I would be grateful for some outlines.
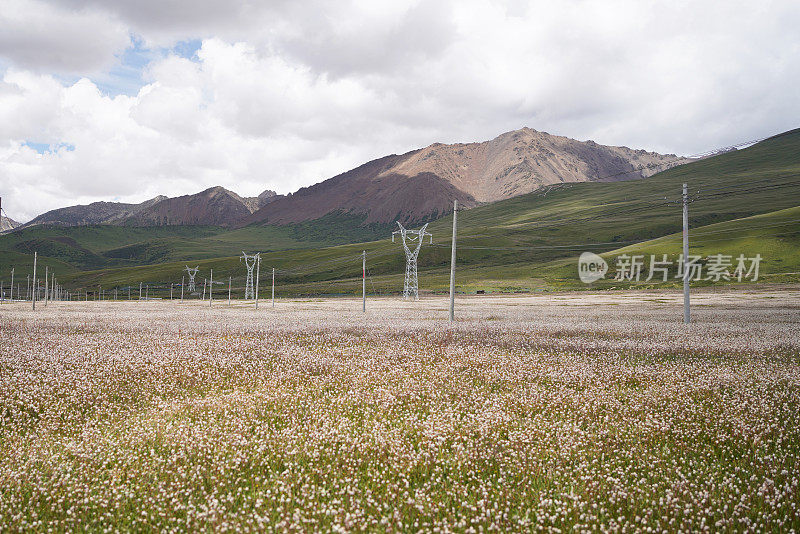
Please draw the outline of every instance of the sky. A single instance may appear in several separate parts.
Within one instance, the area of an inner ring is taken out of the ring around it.
[[[603,143],[687,156],[800,127],[800,1],[610,0],[594,1],[442,0],[431,1],[167,0],[4,0],[0,15],[0,194],[4,211],[20,223],[53,208],[99,201],[139,202],[160,194],[177,197],[219,184],[247,197],[271,189],[284,194],[328,178],[377,157],[442,143],[483,141],[522,127]]]

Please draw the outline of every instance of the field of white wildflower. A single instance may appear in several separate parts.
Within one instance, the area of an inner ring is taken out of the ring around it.
[[[619,293],[459,299],[456,324],[448,324],[445,298],[371,300],[363,316],[360,300],[341,299],[263,302],[258,311],[244,305],[156,302],[55,302],[32,313],[27,303],[0,306],[0,532],[19,531],[501,531],[800,531],[800,290],[789,289],[699,294],[694,301],[694,325],[683,325],[680,295],[673,293]]]

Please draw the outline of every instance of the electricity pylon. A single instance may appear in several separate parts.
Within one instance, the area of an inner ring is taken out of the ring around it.
[[[187,266],[186,265],[185,269],[189,275],[189,279],[188,290],[190,294],[196,291],[195,282],[195,277],[199,270],[199,265],[192,269]]]
[[[432,244],[432,234],[426,232],[427,223],[418,230],[406,230],[398,220],[397,223],[400,229],[392,233],[392,239],[393,243],[396,234],[400,234],[407,260],[403,296],[405,300],[412,296],[415,300],[418,299],[418,285],[417,262],[419,252],[425,236],[430,236],[430,241]],[[413,250],[407,245],[416,241],[416,246]]]
[[[255,293],[253,279],[253,272],[256,264],[260,262],[260,253],[249,255],[243,251],[239,261],[244,260],[247,270],[247,276],[245,292],[245,300],[250,299],[255,299]]]

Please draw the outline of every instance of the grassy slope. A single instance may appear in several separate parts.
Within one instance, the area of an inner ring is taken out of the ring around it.
[[[22,270],[31,270],[32,258],[26,260],[25,253],[39,252],[40,257],[49,257],[68,266],[69,271],[141,265],[212,258],[240,254],[242,250],[261,250],[266,251],[328,246],[346,242],[358,241],[387,233],[386,226],[359,226],[363,219],[337,214],[313,222],[280,227],[271,226],[261,227],[256,226],[232,230],[216,227],[196,226],[138,227],[96,226],[70,227],[35,227],[0,236],[0,273],[15,267]]]
[[[750,257],[760,254],[762,258],[759,278],[766,281],[800,281],[800,206],[768,213],[705,226],[690,230],[690,254],[704,258],[718,254],[731,255],[734,259],[740,254]],[[610,269],[614,270],[614,259],[621,254],[644,255],[648,264],[650,255],[660,258],[665,254],[674,261],[682,251],[682,233],[677,233],[628,246],[602,254],[609,264]],[[560,285],[576,287],[582,285],[576,280],[577,264],[574,258],[567,261],[554,262],[541,268],[540,275]],[[619,287],[621,283],[608,279],[591,284],[593,288]],[[631,285],[641,287],[651,287],[656,285],[642,281]],[[681,283],[674,280],[665,285],[679,287]],[[692,285],[706,285],[711,282],[699,281]]]
[[[800,130],[794,130],[745,149],[674,168],[643,180],[625,182],[569,184],[459,213],[459,283],[464,291],[479,289],[511,291],[558,287],[580,287],[573,266],[581,251],[607,252],[681,231],[681,209],[674,201],[680,197],[681,183],[688,182],[692,193],[700,196],[689,209],[692,229],[742,219],[746,220],[731,227],[732,236],[747,230],[748,244],[726,236],[727,244],[717,241],[713,252],[725,252],[724,247],[747,253],[762,245],[764,230],[754,233],[743,226],[753,223],[745,218],[797,206],[800,195]],[[368,289],[380,292],[401,289],[404,260],[399,244],[384,240],[331,247],[297,250],[264,253],[263,268],[278,267],[279,293],[351,292],[360,289],[360,252],[366,249],[371,277]],[[205,274],[213,267],[217,280],[233,276],[235,284],[243,284],[244,270],[235,255],[251,239],[269,244],[266,234],[277,230],[270,228],[245,228],[200,238],[211,258],[196,262]],[[180,281],[183,260],[142,267],[126,267],[71,275],[76,286],[112,285]],[[428,225],[434,236],[434,246],[426,245],[419,258],[421,289],[444,290],[447,286],[451,217],[446,217]],[[781,259],[780,272],[791,270],[799,243],[796,232],[777,232],[773,236],[776,248],[766,251],[771,263],[765,270],[775,272]],[[176,250],[185,257],[201,257],[194,239],[186,239]],[[346,226],[329,220],[325,230],[347,239]],[[320,225],[313,231],[287,227],[282,229],[299,238],[299,231],[319,236]],[[278,250],[262,244],[261,250]],[[371,229],[374,236],[384,229]],[[343,278],[351,279],[344,282],[331,282]]]

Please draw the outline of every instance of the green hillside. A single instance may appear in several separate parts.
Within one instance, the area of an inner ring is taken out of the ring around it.
[[[701,256],[700,262],[706,274],[710,257],[718,255],[729,256],[732,265],[729,271],[733,271],[741,254],[747,259],[761,255],[759,280],[770,282],[800,282],[800,206],[768,213],[690,229],[690,256]],[[648,287],[681,286],[682,282],[674,277],[675,269],[670,269],[670,278],[668,284],[644,281],[645,269],[641,281],[621,284],[613,279],[616,261],[622,255],[632,256],[637,255],[644,257],[645,266],[649,265],[652,256],[659,260],[666,255],[669,261],[676,263],[682,251],[682,232],[620,248],[600,255],[608,262],[611,273],[605,279],[592,284],[591,288],[604,288],[625,286]],[[570,286],[583,285],[577,282],[577,261],[562,261],[540,268],[540,275],[555,283]],[[713,281],[701,280],[692,282],[698,286],[709,285]]]
[[[336,214],[312,222],[283,226],[256,226],[232,230],[218,227],[200,226],[178,226],[134,227],[99,225],[73,227],[37,226],[0,236],[0,273],[16,266],[21,269],[29,269],[33,259],[26,261],[23,256],[38,251],[40,257],[50,258],[69,265],[69,270],[89,270],[212,258],[241,254],[241,250],[280,250],[328,246],[367,239],[386,234],[388,227],[384,225],[361,226],[364,217],[352,217]]]
[[[800,198],[800,130],[793,130],[749,147],[671,169],[642,180],[620,182],[565,184],[459,213],[458,281],[460,291],[510,291],[584,287],[577,279],[577,257],[585,250],[611,255],[624,252],[678,254],[681,228],[680,184],[688,182],[691,195],[692,254],[760,253],[765,257],[762,267],[766,281],[777,272],[797,272],[798,226]],[[232,277],[235,286],[244,284],[244,269],[237,257],[241,249],[263,251],[262,272],[277,268],[278,294],[348,293],[360,290],[361,250],[367,250],[370,292],[396,292],[402,289],[404,259],[400,245],[389,240],[391,227],[356,229],[344,217],[292,227],[251,227],[233,231],[214,229],[175,229],[139,229],[143,252],[141,262],[136,254],[116,254],[130,238],[103,234],[104,229],[71,228],[68,237],[89,251],[64,260],[76,270],[61,277],[75,287],[110,287],[143,282],[164,287],[181,280],[181,269],[190,258],[201,267],[201,278],[213,267],[216,279]],[[443,291],[447,288],[452,220],[450,215],[428,225],[435,243],[425,244],[419,259],[421,290]],[[90,253],[106,258],[101,270],[84,271],[91,260]],[[358,244],[364,234],[386,238]],[[618,282],[597,282],[598,287],[619,287]],[[0,250],[10,249],[5,237],[0,242]],[[326,246],[325,239],[345,245]],[[171,231],[188,233],[180,235],[162,235]],[[9,262],[4,259],[0,268],[5,270]],[[781,281],[795,275],[782,275]]]

